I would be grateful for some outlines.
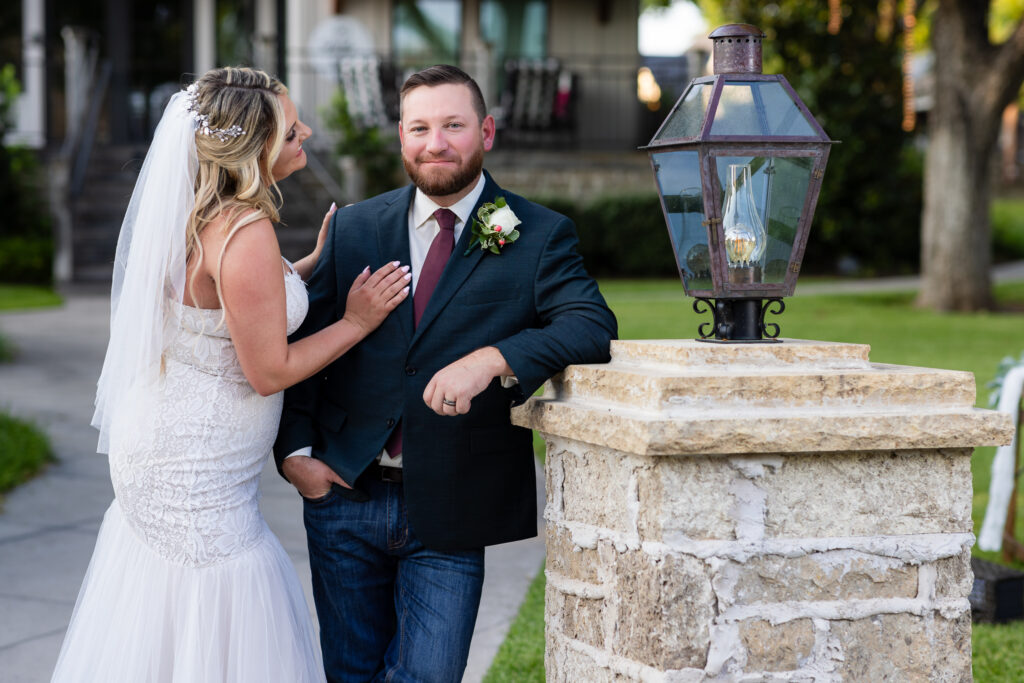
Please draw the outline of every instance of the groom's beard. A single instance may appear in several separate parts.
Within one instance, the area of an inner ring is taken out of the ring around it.
[[[407,173],[415,185],[427,196],[442,197],[458,193],[476,180],[482,170],[484,153],[482,145],[475,150],[470,158],[463,162],[460,157],[456,157],[421,155],[412,161],[403,156],[403,164]],[[421,168],[421,164],[438,159],[455,161],[459,164],[454,169]]]

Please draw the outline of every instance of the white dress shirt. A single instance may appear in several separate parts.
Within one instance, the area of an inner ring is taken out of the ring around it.
[[[412,291],[414,295],[418,279],[431,244],[440,229],[439,225],[433,215],[441,207],[417,188],[409,213],[408,224],[410,248],[410,263],[413,276],[412,283]],[[467,223],[471,218],[471,213],[483,191],[485,180],[482,174],[472,191],[452,206],[447,207],[457,216],[454,228],[454,239],[457,244]]]
[[[412,276],[411,293],[414,295],[419,276],[431,244],[440,229],[439,225],[433,215],[441,207],[417,188],[408,213],[408,228],[410,251],[410,264]],[[482,172],[477,183],[467,195],[453,205],[448,207],[456,216],[456,222],[454,228],[454,238],[456,245],[483,191],[485,180]],[[401,454],[391,455],[383,448],[380,455],[380,464],[384,466],[401,467]],[[312,447],[308,446],[290,453],[285,459],[298,455],[311,456]]]

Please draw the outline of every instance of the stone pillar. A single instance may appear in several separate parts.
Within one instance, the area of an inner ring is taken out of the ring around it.
[[[547,442],[547,543],[546,664],[548,681],[849,680],[971,680],[970,550],[972,542],[970,457],[974,446],[1008,443],[1013,429],[1009,416],[974,408],[975,384],[971,373],[869,363],[867,346],[790,340],[780,344],[718,344],[682,341],[613,341],[611,364],[571,367],[549,384],[546,395],[512,411],[514,423],[540,431]]]

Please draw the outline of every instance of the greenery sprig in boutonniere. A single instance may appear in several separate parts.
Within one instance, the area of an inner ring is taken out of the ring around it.
[[[520,235],[519,231],[515,229],[521,222],[508,206],[504,197],[498,196],[493,203],[483,203],[478,210],[472,226],[473,239],[463,256],[468,256],[474,247],[479,245],[482,250],[486,250],[499,255],[503,247],[516,241]]]

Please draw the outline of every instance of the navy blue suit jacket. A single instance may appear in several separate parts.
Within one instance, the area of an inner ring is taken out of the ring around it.
[[[546,379],[571,364],[607,362],[610,342],[616,335],[616,321],[578,255],[576,233],[570,219],[499,188],[488,174],[480,202],[491,202],[501,194],[521,221],[520,238],[497,255],[475,247],[466,255],[473,220],[465,227],[418,326],[413,325],[413,299],[410,295],[374,332],[320,373],[286,391],[285,405],[274,453],[279,466],[285,456],[304,445],[351,484],[376,457],[400,419],[403,427],[404,486],[410,527],[425,546],[440,550],[471,548],[536,536],[535,468],[530,431],[510,424],[510,407],[526,400]],[[374,270],[391,260],[409,264],[408,212],[415,190],[411,185],[336,211],[326,245],[309,283],[310,311],[294,338],[303,338],[342,318],[350,284],[368,264]],[[469,413],[454,417],[436,415],[421,399],[426,385],[437,370],[484,346],[497,346],[518,379],[519,386],[505,389],[497,378],[473,400]]]

